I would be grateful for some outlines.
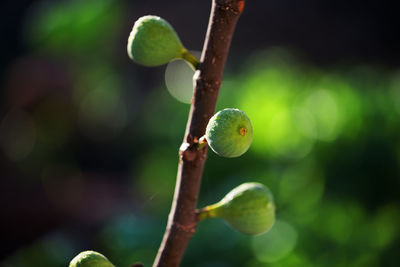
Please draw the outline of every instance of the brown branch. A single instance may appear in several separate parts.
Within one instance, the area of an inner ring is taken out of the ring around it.
[[[184,140],[179,152],[180,158],[174,196],[166,230],[153,267],[172,267],[179,266],[188,243],[196,229],[197,225],[196,207],[205,160],[207,155],[207,145],[198,151],[197,142],[204,134],[208,121],[214,113],[225,64],[231,40],[237,21],[243,9],[244,0],[213,0],[208,28],[199,67],[193,78],[195,82],[193,102],[190,111]]]

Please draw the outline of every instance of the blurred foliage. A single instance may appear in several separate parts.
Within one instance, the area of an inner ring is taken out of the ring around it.
[[[71,51],[79,53],[102,53],[111,53],[105,49],[108,46],[93,45],[99,43],[107,43],[116,37],[116,30],[120,22],[117,18],[123,12],[114,0],[104,0],[98,1],[94,0],[82,1],[73,0],[71,1],[58,1],[56,2],[44,1],[36,5],[27,20],[26,39],[31,43],[37,46],[39,50],[63,54],[67,51]],[[102,49],[101,51],[96,49]]]
[[[254,237],[246,236],[234,231],[218,219],[201,222],[181,265],[214,267],[237,266],[397,266],[400,237],[399,173],[400,149],[400,72],[372,66],[347,66],[325,69],[306,64],[283,49],[276,48],[252,53],[239,69],[227,69],[221,90],[217,109],[232,107],[241,108],[251,118],[254,129],[254,142],[246,154],[236,159],[223,159],[209,151],[198,207],[215,202],[240,183],[254,181],[267,185],[275,195],[278,221],[269,233]],[[70,232],[83,230],[76,222],[68,222],[29,245],[20,248],[1,262],[5,266],[65,266],[80,250],[97,249],[118,266],[126,266],[138,260],[150,266],[161,240],[173,194],[178,157],[177,152],[183,136],[189,106],[178,102],[169,95],[157,69],[158,80],[153,88],[147,88],[134,78],[136,74],[120,72],[125,63],[111,56],[114,51],[125,50],[125,45],[118,36],[123,26],[119,18],[125,7],[114,0],[97,1],[76,1],[44,2],[36,6],[27,20],[26,36],[33,54],[55,58],[61,62],[67,62],[66,76],[70,78],[66,95],[56,87],[39,95],[33,105],[12,107],[1,120],[0,129],[1,148],[10,162],[32,177],[48,191],[50,202],[58,196],[84,201],[84,184],[90,175],[90,162],[82,163],[83,156],[104,158],[105,166],[100,166],[112,173],[121,173],[124,178],[117,181],[131,193],[124,207],[119,207],[109,216],[97,221],[90,239]],[[66,166],[78,166],[83,171],[67,170],[77,182],[58,191],[53,189],[64,176],[48,171],[54,162],[64,162]],[[129,162],[128,167],[119,169],[118,161]],[[17,69],[22,78],[30,69]],[[64,205],[77,205],[75,201],[63,201]],[[187,84],[187,90],[192,91],[192,84]],[[92,145],[80,147],[84,142]],[[73,184],[80,185],[75,191]],[[114,164],[118,167],[106,169]]]

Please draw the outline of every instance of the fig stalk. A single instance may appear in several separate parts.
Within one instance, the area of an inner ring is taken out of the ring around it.
[[[187,246],[196,229],[198,219],[196,213],[196,209],[205,160],[207,156],[207,146],[199,150],[195,141],[204,136],[207,124],[210,118],[214,114],[220,86],[222,82],[223,72],[233,33],[242,10],[244,0],[213,0],[207,33],[201,59],[195,77],[194,94],[183,143],[190,144],[180,147],[185,149],[179,151],[180,157],[175,192],[165,233],[153,266],[154,267],[175,267],[179,266]],[[188,154],[194,157],[183,157]]]
[[[185,49],[183,53],[182,51],[182,57],[188,64],[193,70],[197,70],[200,62],[199,61],[195,56]]]

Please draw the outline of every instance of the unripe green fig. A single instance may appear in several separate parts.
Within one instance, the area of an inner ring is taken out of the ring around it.
[[[272,194],[267,187],[259,183],[252,182],[242,184],[231,191],[220,201],[217,203],[206,207],[200,210],[199,219],[218,217],[223,219],[235,229],[243,233],[251,235],[255,235],[264,233],[271,229],[275,221],[275,207]]]
[[[97,252],[93,251],[85,251],[80,253],[70,262],[69,267],[115,267],[105,256]]]
[[[216,113],[209,121],[206,130],[206,134],[205,136],[208,144],[215,153],[223,157],[227,157],[231,158],[240,156],[246,152],[251,145],[253,133],[252,125],[250,120],[244,112],[238,109],[227,108]]]
[[[158,16],[148,15],[140,18],[135,22],[129,37],[127,47],[127,51],[130,58],[137,63],[146,66],[157,66],[165,64],[176,59],[187,59],[193,65],[197,65],[198,62],[196,58],[187,51],[182,44],[178,36],[172,26],[166,21]]]

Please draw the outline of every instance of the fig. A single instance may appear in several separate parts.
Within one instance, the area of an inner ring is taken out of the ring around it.
[[[252,141],[253,131],[251,121],[245,113],[239,109],[227,108],[216,113],[209,121],[207,126],[205,135],[207,142],[213,151],[220,156],[231,158],[240,156],[246,152],[250,146]]]
[[[85,251],[80,253],[70,262],[69,267],[115,267],[105,256],[97,252],[93,251]]]
[[[242,184],[230,191],[222,200],[215,204],[206,207],[200,210],[199,216],[199,220],[216,217],[222,218],[235,229],[243,233],[251,235],[256,235],[264,233],[271,229],[275,221],[275,207],[272,194],[268,188],[262,184],[253,182]]]
[[[192,67],[197,67],[198,60],[184,48],[177,34],[171,25],[163,19],[157,16],[149,15],[140,18],[135,22],[129,37],[127,47],[127,51],[130,58],[137,63],[148,67],[162,65],[176,59],[184,59],[191,63]]]

